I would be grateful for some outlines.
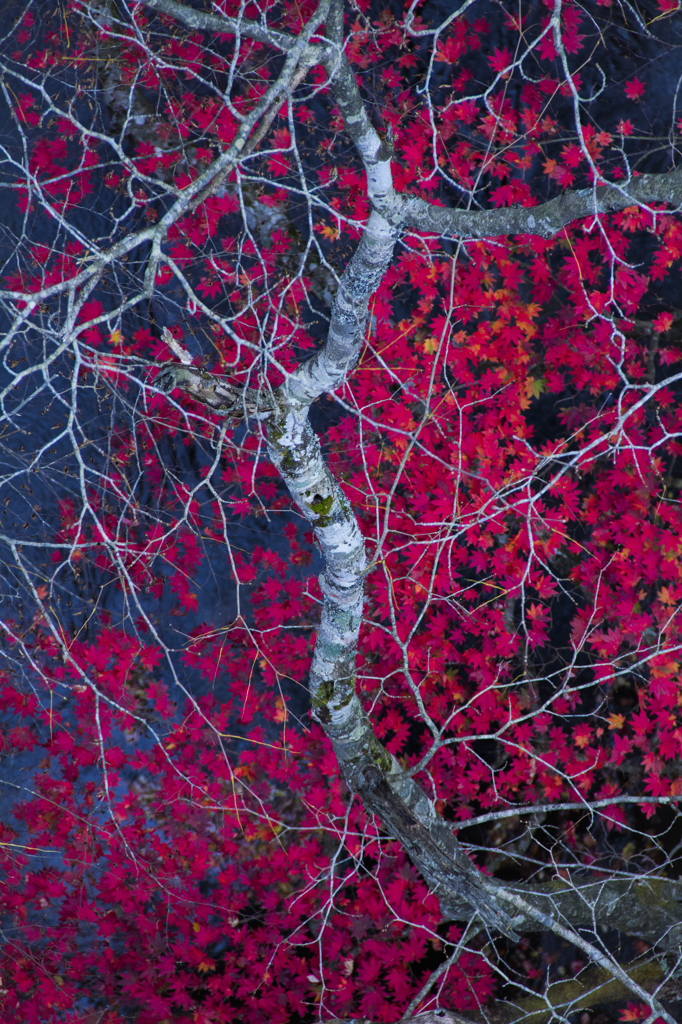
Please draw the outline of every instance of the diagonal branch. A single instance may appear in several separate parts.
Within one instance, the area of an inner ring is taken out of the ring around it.
[[[271,28],[265,24],[256,22],[246,18],[232,18],[227,15],[210,13],[191,8],[174,0],[143,0],[146,6],[181,22],[191,29],[211,32],[215,34],[237,34],[274,47],[284,52],[291,50],[296,42],[296,37]]]
[[[513,937],[518,926],[552,931],[586,951],[598,967],[643,999],[648,992],[617,963],[575,932],[576,927],[593,927],[595,910],[602,909],[611,923],[628,930],[628,920],[613,911],[613,900],[632,896],[632,892],[612,893],[603,882],[590,902],[580,884],[543,892],[524,886],[503,886],[478,871],[416,782],[407,776],[378,740],[356,692],[356,653],[363,608],[363,584],[367,569],[363,539],[354,513],[323,458],[320,443],[309,424],[308,407],[320,394],[340,387],[356,364],[363,343],[369,299],[389,265],[400,228],[413,227],[442,234],[495,235],[511,233],[554,234],[573,219],[623,208],[635,202],[665,202],[677,205],[682,198],[682,171],[633,178],[626,187],[605,186],[569,193],[536,208],[516,208],[472,213],[435,207],[415,197],[397,195],[391,182],[391,139],[382,141],[368,119],[354,76],[343,53],[335,48],[325,60],[335,99],[367,170],[368,193],[374,208],[356,252],[343,275],[333,307],[328,341],[313,359],[299,366],[270,400],[245,398],[244,407],[265,416],[268,450],[298,508],[313,528],[326,562],[319,582],[325,599],[309,678],[313,713],[331,741],[342,773],[350,787],[400,843],[439,897],[445,916],[461,916],[469,905],[484,923]],[[212,408],[220,409],[217,379],[185,366],[183,387]],[[329,33],[338,41],[340,0],[335,0],[329,13]],[[680,918],[677,911],[664,922],[660,914],[656,924],[673,930]],[[173,368],[166,368],[166,384],[173,383]]]

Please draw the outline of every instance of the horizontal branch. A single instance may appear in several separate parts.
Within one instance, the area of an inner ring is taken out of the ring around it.
[[[642,938],[661,949],[678,951],[682,946],[682,883],[664,877],[646,877],[593,879],[573,877],[569,880],[555,879],[547,883],[526,883],[507,885],[509,889],[519,893],[535,908],[542,912],[555,915],[576,928],[593,929],[596,923],[617,931]]]
[[[72,277],[35,291],[0,289],[0,297],[25,302],[31,310],[39,302],[84,285],[93,276],[100,273],[103,269],[144,243],[153,240],[157,227],[149,227],[127,236],[109,248],[84,257],[80,263],[87,263],[87,267]]]
[[[526,234],[549,238],[573,221],[598,215],[615,212],[634,205],[645,206],[655,203],[665,203],[677,210],[682,209],[682,168],[663,173],[641,175],[622,185],[600,185],[582,190],[568,191],[552,200],[534,207],[514,207],[492,210],[468,211],[436,206],[416,196],[407,196],[393,192],[388,195],[385,202],[374,206],[391,224],[399,228],[410,228],[443,236],[485,238],[505,235]]]
[[[381,214],[395,230],[414,229],[442,236],[479,238],[526,234],[549,238],[575,220],[616,212],[631,206],[664,203],[678,210],[682,208],[682,169],[656,174],[639,175],[622,184],[603,184],[580,190],[568,191],[545,203],[532,207],[516,207],[473,211],[437,206],[419,197],[396,192],[392,186],[390,168],[392,139],[382,140],[371,123],[357,85],[357,80],[342,48],[331,42],[326,45],[308,45],[305,56],[306,65],[323,62],[330,77],[332,90],[346,129],[362,158],[368,178],[368,196],[375,211]],[[195,10],[173,0],[143,0],[147,6],[180,20],[189,27],[219,33],[238,33],[276,47],[289,52],[296,44],[297,38],[246,19],[236,19]]]

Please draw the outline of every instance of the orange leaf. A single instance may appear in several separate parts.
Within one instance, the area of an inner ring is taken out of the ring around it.
[[[628,1003],[626,1009],[621,1012],[619,1019],[622,1021],[629,1022],[639,1021],[650,1015],[649,1014],[649,1007],[643,1003]]]
[[[318,229],[320,234],[325,238],[331,241],[335,241],[339,234],[337,229],[329,225],[321,225]]]
[[[592,734],[592,729],[586,722],[574,728],[573,735],[575,745],[582,749],[583,749],[589,745]]]

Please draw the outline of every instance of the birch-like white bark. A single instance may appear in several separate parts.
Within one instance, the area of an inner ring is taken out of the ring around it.
[[[330,75],[335,100],[365,166],[372,213],[357,250],[344,273],[333,308],[328,339],[320,351],[291,374],[274,397],[252,392],[240,403],[245,414],[256,412],[266,421],[268,450],[299,509],[314,529],[326,563],[319,581],[325,598],[310,675],[312,712],[330,738],[346,782],[402,844],[439,896],[445,917],[466,918],[468,905],[487,924],[512,936],[515,926],[548,928],[565,937],[568,926],[590,928],[598,905],[613,926],[655,938],[660,927],[679,945],[679,907],[664,918],[651,907],[658,901],[631,887],[612,901],[607,883],[587,897],[592,881],[583,885],[503,887],[479,873],[417,783],[403,773],[398,763],[378,741],[356,693],[356,651],[362,615],[364,577],[367,569],[364,545],[355,515],[324,461],[319,441],[309,425],[308,407],[319,395],[340,388],[357,363],[364,339],[369,300],[390,263],[398,232],[405,226],[447,235],[478,237],[523,233],[549,237],[576,218],[654,201],[682,206],[682,171],[633,178],[626,186],[602,186],[565,194],[539,207],[470,212],[436,207],[416,197],[400,195],[394,191],[391,174],[392,139],[381,139],[369,120],[353,74],[339,43],[339,3],[334,3],[326,25],[331,43],[317,50]],[[189,367],[167,368],[163,383],[168,388],[176,372],[178,384],[212,408],[228,412],[219,378]],[[194,25],[198,14],[171,0],[149,0],[147,4]],[[597,964],[606,959],[595,947],[579,940]],[[618,978],[624,972],[611,961],[606,965]],[[292,45],[280,39],[271,43],[289,51]],[[238,405],[233,389],[229,394],[229,410]],[[629,991],[647,994],[633,982]]]

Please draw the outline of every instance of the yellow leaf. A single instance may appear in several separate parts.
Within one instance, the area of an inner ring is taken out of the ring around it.
[[[616,714],[614,713],[609,716],[607,720],[609,723],[609,730],[620,730],[624,726],[625,722],[625,716],[621,714]]]
[[[438,348],[438,344],[437,340],[433,337],[428,337],[424,342],[423,349],[426,354],[432,354],[436,352]]]
[[[546,383],[543,377],[535,379],[531,377],[527,377],[525,383],[525,393],[528,398],[532,397],[537,399],[542,393],[546,391]]]
[[[583,749],[589,746],[592,736],[592,731],[585,722],[574,730],[574,744],[581,749]]]
[[[121,333],[119,329],[115,329],[110,335],[109,341],[110,339],[111,344],[116,345],[120,345],[122,341]]]

